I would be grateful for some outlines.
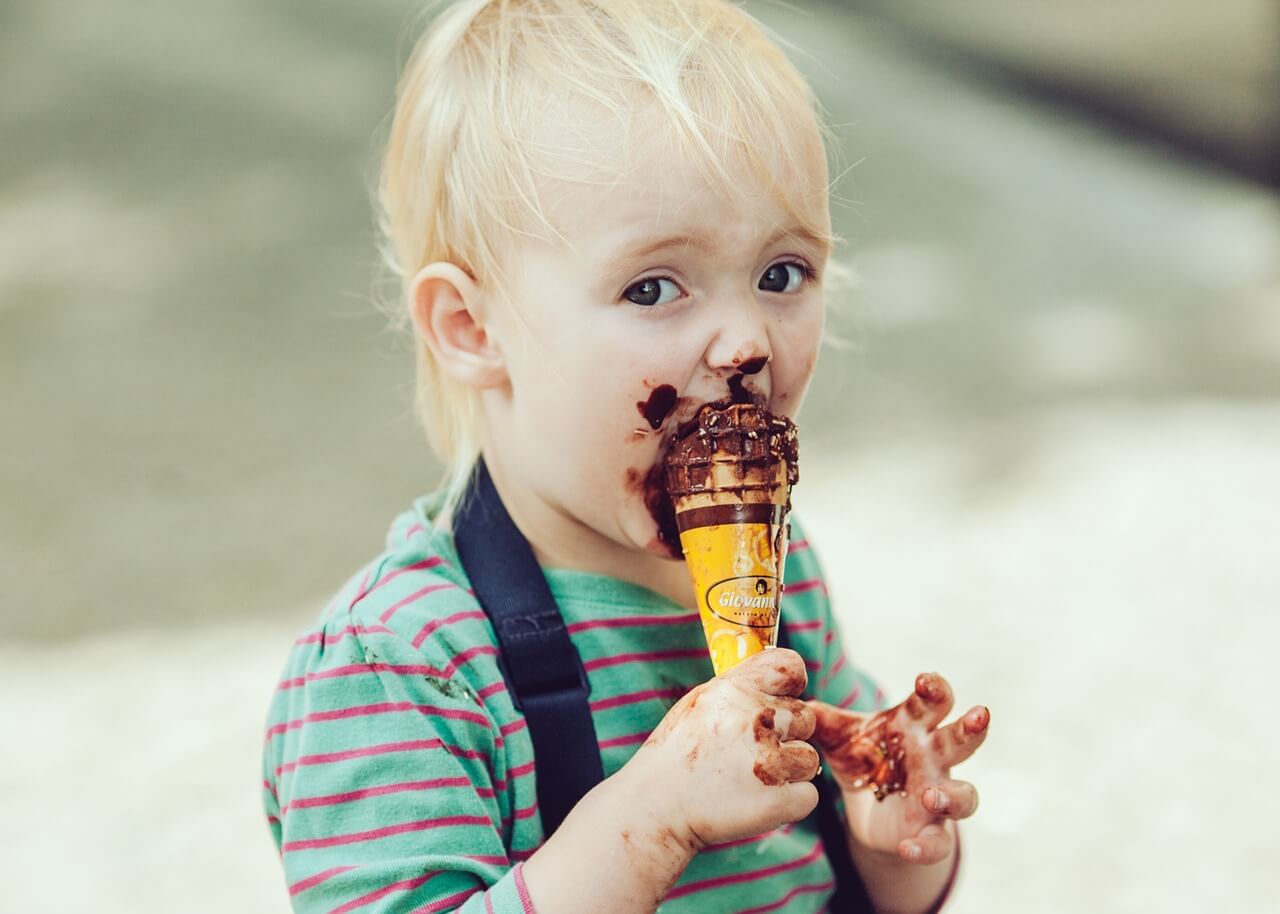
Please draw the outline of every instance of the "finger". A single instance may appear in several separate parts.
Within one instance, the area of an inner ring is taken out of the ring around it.
[[[953,841],[944,825],[936,823],[927,825],[913,838],[903,840],[898,847],[899,856],[906,862],[927,865],[943,861],[952,853]]]
[[[845,746],[863,727],[867,719],[867,715],[845,710],[823,702],[812,700],[805,703],[813,710],[815,727],[811,738],[824,752]]]
[[[933,814],[959,820],[971,816],[978,808],[978,794],[975,786],[968,782],[956,780],[945,780],[925,789],[920,800],[925,810]]]
[[[903,704],[904,712],[912,720],[921,722],[927,729],[932,729],[942,722],[952,709],[954,702],[953,694],[948,682],[938,673],[922,673],[916,679],[914,692]]]
[[[774,747],[768,747],[759,753],[753,771],[756,779],[767,786],[780,786],[793,781],[811,780],[816,774],[819,767],[819,757],[817,751],[808,743],[801,741],[791,741]]]
[[[725,674],[723,678],[744,680],[766,694],[778,696],[800,697],[807,685],[807,674],[803,659],[794,651],[783,648],[773,648],[747,658]]]
[[[816,786],[810,781],[799,781],[782,786],[777,792],[777,819],[780,825],[798,821],[810,815],[817,806],[819,797]]]
[[[874,738],[864,738],[863,730],[868,716],[844,710],[818,701],[806,702],[815,713],[815,728],[811,739],[821,750],[837,777],[844,783],[849,783],[870,777],[884,761],[884,756]]]
[[[816,724],[814,710],[806,703],[797,699],[783,698],[772,702],[777,709],[776,724],[777,730],[782,740],[807,740],[813,736]]]
[[[778,732],[777,721],[777,709],[769,705],[759,711],[753,723],[753,735],[756,743],[768,746],[777,746],[781,740]]]
[[[941,765],[948,767],[956,765],[970,757],[986,739],[990,721],[990,712],[985,706],[976,706],[958,720],[936,731],[932,739],[933,749]]]
[[[809,743],[797,740],[782,744],[779,755],[781,760],[780,771],[788,782],[805,781],[811,780],[817,775],[820,765],[820,759],[818,753]]]

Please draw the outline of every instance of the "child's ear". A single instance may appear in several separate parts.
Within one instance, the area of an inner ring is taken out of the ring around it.
[[[483,389],[499,386],[507,380],[505,364],[500,351],[486,327],[480,290],[475,281],[457,265],[446,262],[436,262],[425,267],[414,277],[410,299],[410,308],[417,332],[446,374],[476,388]]]

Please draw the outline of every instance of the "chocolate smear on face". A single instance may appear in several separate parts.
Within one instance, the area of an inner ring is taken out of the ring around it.
[[[657,526],[659,540],[667,550],[670,556],[675,559],[683,558],[683,552],[676,523],[674,505],[667,492],[665,472],[662,462],[653,466],[645,477],[643,487],[644,501]]]
[[[674,507],[666,492],[664,475],[661,463],[644,473],[638,468],[628,468],[623,481],[627,490],[639,494],[642,498],[657,528],[658,539],[671,559],[683,559],[683,553],[675,520]]]
[[[753,402],[754,394],[746,389],[744,383],[745,376],[741,374],[733,374],[728,381],[731,402],[737,404],[750,404]]]
[[[647,400],[636,402],[637,409],[653,430],[658,430],[677,405],[677,391],[672,385],[664,384],[654,388]]]
[[[768,362],[768,356],[760,356],[742,362],[738,369],[739,373],[746,375],[753,375],[759,373]]]

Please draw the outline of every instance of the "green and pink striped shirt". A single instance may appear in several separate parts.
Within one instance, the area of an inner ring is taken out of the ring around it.
[[[270,707],[265,737],[263,795],[269,827],[281,854],[293,908],[308,914],[459,912],[465,914],[533,914],[520,867],[544,839],[536,795],[536,762],[524,717],[514,708],[499,669],[496,636],[472,594],[449,535],[431,526],[441,498],[423,497],[391,525],[385,551],[339,590],[316,626],[296,640]],[[589,676],[593,716],[606,777],[621,769],[678,698],[713,675],[697,614],[648,589],[600,575],[553,569],[544,572]],[[754,838],[713,846],[697,856],[659,909],[664,914],[721,912],[798,914],[823,911],[833,891],[833,877],[812,817]],[[816,557],[795,522],[786,568],[783,611],[793,647],[805,657],[814,696],[844,707],[868,711],[884,704],[873,682],[847,664]]]

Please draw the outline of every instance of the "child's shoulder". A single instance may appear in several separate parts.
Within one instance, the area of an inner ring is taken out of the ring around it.
[[[449,534],[434,528],[422,498],[392,522],[383,551],[348,579],[329,602],[317,621],[294,643],[268,710],[264,761],[269,793],[282,773],[305,763],[298,761],[353,751],[371,739],[392,746],[403,742],[404,733],[425,733],[452,746],[467,746],[491,760],[501,742],[500,727],[512,725],[513,710],[504,695],[495,636],[461,568]]]
[[[456,670],[468,657],[497,650],[493,632],[462,568],[450,534],[433,526],[434,512],[440,497],[433,495],[417,499],[411,508],[395,518],[388,531],[383,551],[355,574],[335,594],[308,635],[330,643],[346,638],[367,646],[374,645],[421,662],[421,658]]]

